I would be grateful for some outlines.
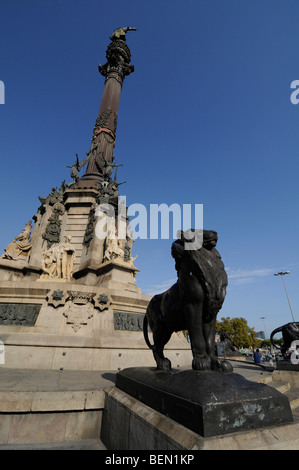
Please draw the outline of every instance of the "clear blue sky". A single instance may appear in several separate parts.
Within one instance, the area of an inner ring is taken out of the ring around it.
[[[121,97],[115,152],[118,162],[125,164],[118,172],[119,181],[128,182],[120,187],[129,204],[204,204],[204,228],[219,231],[218,247],[229,275],[229,286],[225,302],[219,316],[243,316],[256,331],[264,329],[263,316],[268,334],[276,327],[292,320],[281,278],[272,276],[276,271],[291,270],[285,279],[296,320],[299,321],[299,238],[298,199],[299,106],[290,102],[291,81],[299,79],[299,2],[295,0],[126,0],[2,0],[0,15],[0,79],[5,85],[5,105],[0,105],[1,205],[1,251],[17,235],[39,207],[38,195],[45,196],[65,179],[70,182],[68,165],[73,163],[75,152],[83,157],[88,150],[103,91],[104,80],[97,70],[98,63],[105,63],[105,53],[111,33],[119,26],[133,26],[139,30],[126,35],[136,72],[125,79]],[[177,276],[170,253],[171,240],[136,240],[133,255],[139,254],[135,264],[140,270],[136,282],[144,293],[159,292],[170,286]]]

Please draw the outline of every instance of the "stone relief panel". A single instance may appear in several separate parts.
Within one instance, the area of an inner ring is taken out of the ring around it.
[[[127,313],[123,312],[114,311],[114,329],[117,330],[138,331],[142,331],[143,329],[143,323],[144,315],[142,314]]]
[[[7,325],[16,326],[14,325],[23,326],[34,326],[41,308],[42,304],[34,304],[12,303],[0,303],[0,325]]]

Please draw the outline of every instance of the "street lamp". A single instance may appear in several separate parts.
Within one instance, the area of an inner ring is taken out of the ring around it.
[[[291,312],[294,323],[295,321],[295,320],[291,305],[287,290],[285,282],[283,278],[283,276],[290,273],[290,271],[285,271],[287,272],[279,272],[273,275],[276,276],[281,276],[284,286],[287,297]]]

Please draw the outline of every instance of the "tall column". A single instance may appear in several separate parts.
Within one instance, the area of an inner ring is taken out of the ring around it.
[[[120,96],[124,78],[134,71],[134,66],[130,64],[131,55],[130,50],[126,43],[126,33],[134,28],[125,27],[116,29],[110,38],[111,42],[108,46],[106,53],[107,61],[105,65],[99,65],[99,72],[106,77],[104,89],[100,108],[94,129],[90,149],[88,153],[89,158],[86,172],[80,179],[77,184],[77,188],[98,188],[98,183],[102,181],[111,169],[111,165],[114,158],[113,152],[115,144],[117,121]]]

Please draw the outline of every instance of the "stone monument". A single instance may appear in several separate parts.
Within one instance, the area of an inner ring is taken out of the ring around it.
[[[5,344],[5,364],[0,367],[21,368],[61,369],[117,370],[134,365],[145,365],[154,360],[143,339],[142,327],[143,320],[150,297],[142,293],[135,280],[139,271],[135,264],[136,257],[132,253],[133,238],[129,228],[127,209],[119,197],[119,186],[125,182],[118,182],[117,171],[122,165],[116,164],[114,153],[120,96],[124,79],[134,71],[134,66],[130,64],[131,54],[126,41],[126,34],[136,28],[125,27],[114,30],[106,52],[107,63],[99,66],[99,73],[106,78],[99,113],[93,130],[90,147],[85,157],[76,156],[70,163],[70,181],[54,186],[47,196],[39,196],[40,205],[33,218],[5,249],[0,259],[0,339]],[[177,334],[169,344],[169,354],[178,366],[190,361],[189,346],[183,335]],[[24,221],[20,220],[20,226],[24,226]]]

